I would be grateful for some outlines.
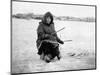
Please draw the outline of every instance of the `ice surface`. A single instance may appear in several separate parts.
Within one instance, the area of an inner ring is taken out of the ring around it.
[[[63,40],[73,40],[69,42],[65,42],[65,44],[64,45],[60,45],[60,50],[62,57],[62,58],[59,62],[55,57],[55,60],[49,63],[45,63],[44,61],[40,60],[39,56],[37,54],[36,42],[37,36],[37,32],[36,32],[38,25],[39,20],[33,20],[15,19],[13,17],[12,22],[12,72],[15,73],[22,73],[37,72],[54,71],[65,70],[69,70],[86,69],[91,69],[95,68],[95,23],[82,22],[68,21],[57,21],[57,20],[53,23],[55,23],[55,29],[58,30],[64,27],[66,27],[67,28],[57,33],[59,37]]]

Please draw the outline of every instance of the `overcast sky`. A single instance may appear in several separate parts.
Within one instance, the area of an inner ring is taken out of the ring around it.
[[[81,17],[95,17],[95,7],[85,6],[67,5],[57,4],[53,4],[39,3],[35,3],[31,2],[33,3],[29,2],[17,2],[13,1],[12,4],[12,14],[21,13],[29,13],[40,14],[44,14],[49,11],[54,15],[57,16],[66,16]]]

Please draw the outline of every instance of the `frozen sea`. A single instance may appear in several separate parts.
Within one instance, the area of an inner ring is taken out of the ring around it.
[[[59,61],[56,59],[49,63],[43,62],[45,61],[40,60],[39,55],[37,55],[36,41],[37,37],[37,33],[36,31],[39,24],[40,20],[31,20],[17,19],[13,18],[12,21],[12,72],[15,73],[22,73],[39,72],[56,71],[66,70],[71,70],[88,69],[95,69],[95,23],[93,22],[85,22],[67,21],[60,21],[56,20],[54,21],[55,25],[55,29],[56,31],[64,27],[65,27],[65,29],[57,33],[60,39],[65,40],[73,40],[69,42],[65,42],[64,45],[60,45],[60,49],[61,55],[62,57],[60,61]]]

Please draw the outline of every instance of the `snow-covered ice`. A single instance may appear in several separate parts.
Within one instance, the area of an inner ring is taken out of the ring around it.
[[[64,27],[66,27],[67,28],[57,33],[59,37],[63,40],[73,40],[69,42],[65,42],[64,45],[60,45],[60,50],[62,57],[60,61],[58,61],[55,57],[55,60],[49,63],[43,62],[45,61],[40,60],[39,55],[38,57],[37,52],[36,43],[37,35],[36,28],[37,30],[39,20],[31,20],[17,19],[13,18],[12,21],[12,72],[15,73],[20,73],[37,72],[55,71],[67,70],[71,70],[86,69],[94,69],[95,67],[95,23],[82,22],[68,21],[57,21],[57,20],[53,23],[55,23],[55,29],[58,30]]]

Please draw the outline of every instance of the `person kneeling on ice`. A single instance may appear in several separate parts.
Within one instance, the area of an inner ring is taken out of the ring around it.
[[[37,35],[38,37],[36,42],[37,44],[38,54],[39,54],[41,59],[47,61],[45,62],[50,62],[51,60],[57,56],[58,59],[60,60],[61,57],[59,49],[59,43],[62,44],[64,44],[64,42],[58,38],[58,37],[55,30],[53,19],[53,15],[49,12],[47,12],[43,17],[41,22],[39,22],[39,25],[37,29]]]

